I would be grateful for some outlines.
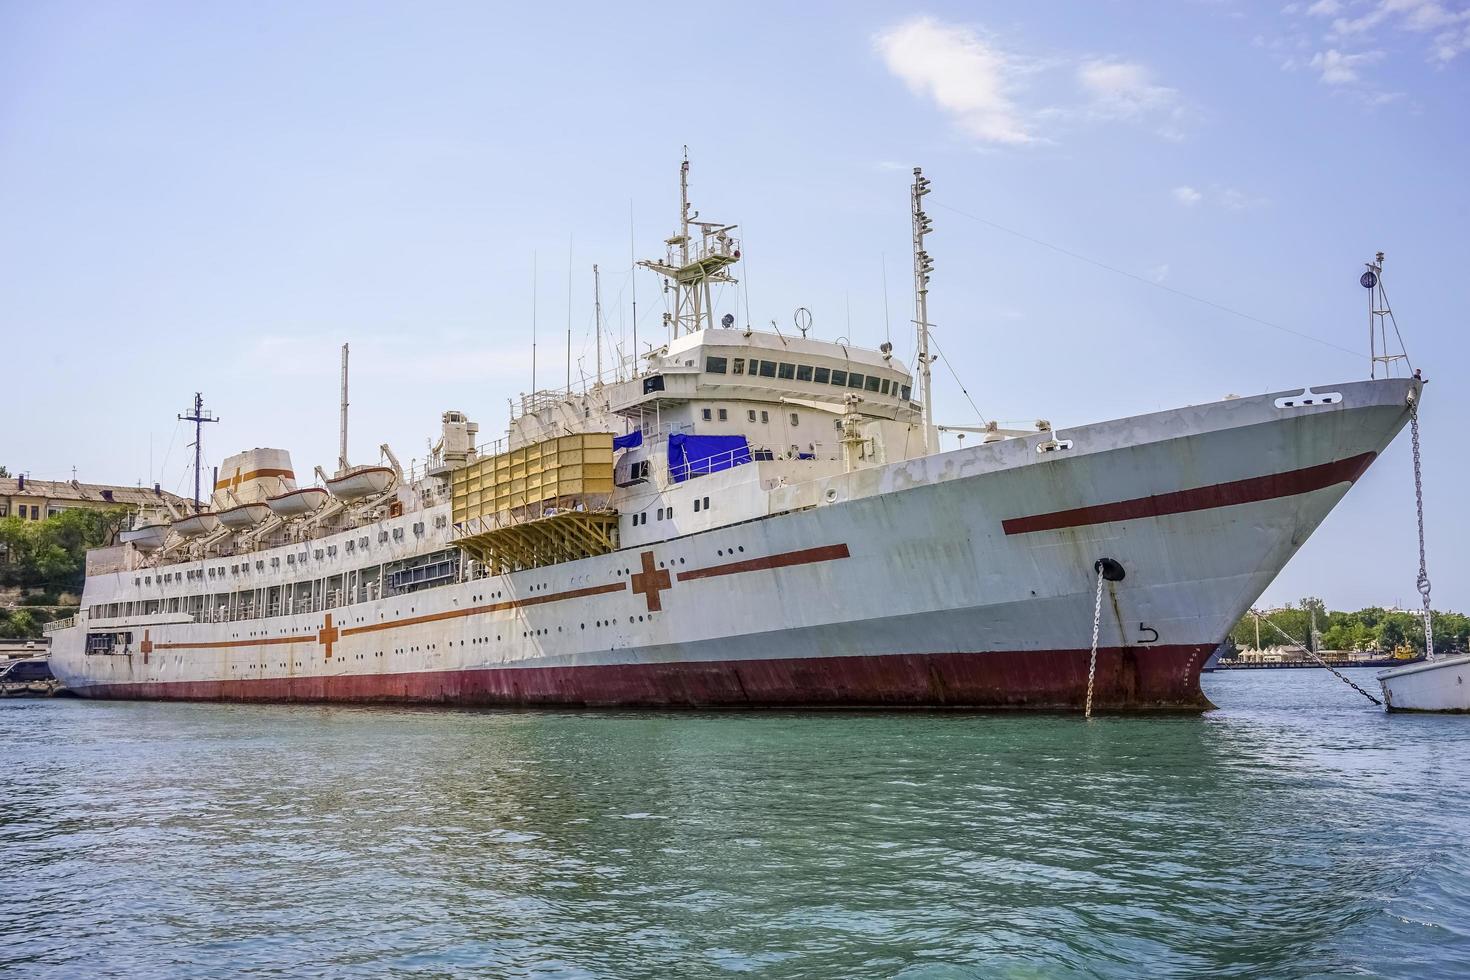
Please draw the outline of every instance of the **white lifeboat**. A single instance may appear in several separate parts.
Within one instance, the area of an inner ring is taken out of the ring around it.
[[[319,487],[306,487],[296,489],[268,498],[266,503],[270,511],[276,515],[285,518],[298,517],[310,514],[319,509],[328,499],[328,491]]]
[[[166,523],[140,525],[119,533],[119,540],[126,544],[130,544],[138,550],[147,553],[158,549],[164,544],[170,532],[170,526]]]
[[[221,524],[233,530],[240,530],[257,525],[271,516],[271,509],[266,503],[256,502],[236,506],[218,512],[218,517]]]
[[[1450,657],[1439,657],[1388,669],[1377,674],[1389,711],[1414,711],[1470,713],[1470,685],[1465,682],[1470,676],[1470,654]]]
[[[207,534],[217,529],[220,523],[219,516],[211,512],[200,512],[175,521],[171,525],[171,529],[184,538],[193,538]]]
[[[344,501],[356,500],[381,493],[391,485],[395,476],[394,471],[388,466],[358,466],[341,472],[326,481],[326,486],[333,496]]]

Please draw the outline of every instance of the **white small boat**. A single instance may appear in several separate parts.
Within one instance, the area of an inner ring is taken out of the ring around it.
[[[130,544],[138,550],[145,553],[151,552],[161,547],[165,542],[170,532],[170,525],[165,523],[139,525],[119,533],[119,540],[126,544]]]
[[[245,529],[257,525],[271,516],[271,509],[265,502],[254,502],[240,505],[218,512],[218,517],[221,524],[233,530]]]
[[[200,512],[175,521],[171,525],[171,529],[185,539],[201,536],[212,532],[218,528],[220,523],[219,516],[212,512]]]
[[[1377,678],[1382,688],[1386,707],[1391,711],[1470,712],[1470,654],[1421,661],[1400,667],[1393,667],[1378,673]]]
[[[266,503],[271,512],[280,517],[299,517],[315,512],[327,501],[329,494],[325,489],[318,487],[304,487],[268,498]]]
[[[333,496],[345,501],[355,500],[381,493],[389,487],[394,478],[394,471],[388,466],[358,466],[341,472],[326,481],[326,486]]]

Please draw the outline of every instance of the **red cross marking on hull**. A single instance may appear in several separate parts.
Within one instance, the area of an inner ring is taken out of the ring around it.
[[[317,641],[325,646],[325,659],[331,660],[333,653],[333,645],[340,637],[340,630],[333,626],[331,614],[326,613],[324,626],[318,631]]]
[[[642,571],[632,576],[632,591],[645,597],[648,611],[662,611],[661,591],[671,589],[671,578],[668,569],[655,569],[654,552],[646,551],[641,554]]]
[[[143,655],[143,661],[145,665],[149,663],[149,657],[154,647],[150,637],[150,631],[145,630],[145,635],[140,645],[140,649]]]

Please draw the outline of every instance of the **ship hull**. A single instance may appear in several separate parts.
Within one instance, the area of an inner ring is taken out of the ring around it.
[[[761,487],[770,515],[577,561],[270,619],[207,623],[154,620],[130,625],[143,641],[126,656],[83,656],[81,628],[53,638],[53,668],[78,695],[97,697],[648,707],[783,706],[1074,709],[1085,701],[1099,558],[1113,559],[1125,575],[1103,584],[1094,703],[1099,710],[1206,709],[1198,675],[1208,655],[1407,420],[1408,381],[1338,385],[1334,400],[1303,405],[1275,396],[1241,399],[1068,430],[1057,452],[1037,452],[1042,437],[973,447],[793,486]],[[745,466],[692,480],[717,510],[733,494],[751,492]]]

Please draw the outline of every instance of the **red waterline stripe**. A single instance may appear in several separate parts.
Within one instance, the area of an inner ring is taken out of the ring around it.
[[[1374,460],[1376,453],[1368,452],[1359,455],[1297,470],[1161,494],[1037,515],[1003,520],[1002,525],[1006,535],[1020,534],[1183,513],[1275,499],[1319,490],[1339,483],[1356,481]]]
[[[701,707],[740,706],[1082,708],[1086,695],[1090,650],[1079,649],[871,655],[545,667],[475,668],[458,670],[110,684],[79,688],[84,697],[207,700],[341,702],[398,702],[514,706]],[[1098,648],[1095,701],[1104,709],[1209,708],[1199,685],[1200,668],[1215,644]]]
[[[848,546],[843,543],[749,559],[678,573],[678,581],[685,581],[834,560],[851,557]]]

